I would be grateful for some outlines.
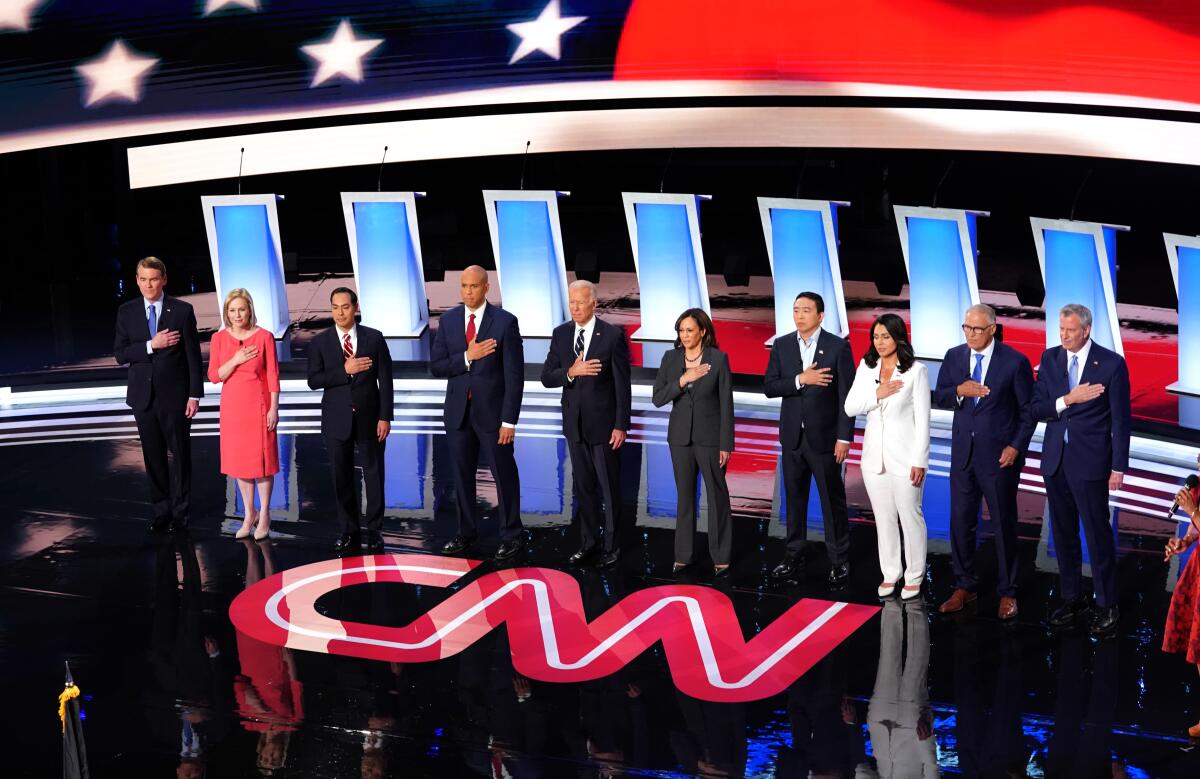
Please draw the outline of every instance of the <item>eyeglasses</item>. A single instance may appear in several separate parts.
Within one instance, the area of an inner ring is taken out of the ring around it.
[[[969,335],[981,335],[990,328],[995,327],[995,325],[991,324],[981,327],[968,325],[964,323],[961,326],[963,333]]]

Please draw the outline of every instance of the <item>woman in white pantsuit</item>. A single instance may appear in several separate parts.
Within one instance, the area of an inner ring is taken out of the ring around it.
[[[878,589],[880,598],[891,596],[903,575],[902,599],[918,597],[926,563],[927,534],[922,509],[923,486],[928,463],[930,440],[929,426],[931,398],[926,366],[916,361],[903,319],[894,314],[883,314],[872,324],[872,345],[860,363],[845,403],[845,412],[851,416],[867,415],[860,470],[875,517],[882,582]]]

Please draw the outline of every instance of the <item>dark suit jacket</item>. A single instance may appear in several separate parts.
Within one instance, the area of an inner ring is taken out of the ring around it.
[[[465,362],[466,340],[465,308],[461,304],[443,313],[432,343],[430,367],[433,376],[448,379],[444,411],[444,423],[448,430],[461,428],[467,409],[469,392],[471,398],[470,409],[472,425],[483,431],[498,432],[502,423],[517,424],[523,395],[524,371],[524,355],[517,317],[489,302],[476,329],[476,341],[496,339],[498,345],[493,353],[472,363],[469,370]]]
[[[971,398],[964,398],[960,406],[957,400],[957,386],[970,378],[973,368],[972,350],[965,343],[948,349],[940,370],[933,400],[938,407],[954,410],[951,457],[951,469],[963,470],[974,460],[976,467],[986,471],[998,471],[1001,453],[1008,446],[1018,449],[1021,455],[1015,467],[1020,468],[1036,425],[1030,406],[1033,390],[1033,374],[1028,359],[1018,351],[998,341],[994,341],[994,350],[983,382],[991,392],[976,404]]]
[[[143,298],[139,297],[121,305],[118,311],[113,354],[118,364],[129,366],[126,403],[135,411],[146,411],[155,403],[162,403],[171,408],[176,407],[182,412],[189,398],[202,398],[204,376],[195,316],[191,305],[173,297],[164,296],[161,315],[157,322],[157,330],[178,330],[182,338],[175,346],[148,354],[145,343],[153,337],[149,332]]]
[[[673,403],[668,425],[668,444],[680,446],[692,444],[719,448],[720,451],[734,451],[734,422],[732,388],[732,377],[727,356],[716,348],[705,347],[700,363],[711,365],[709,373],[686,389],[679,386],[679,380],[685,371],[684,349],[678,348],[664,354],[653,389],[653,404],[658,407]]]
[[[380,331],[358,324],[356,356],[372,359],[371,369],[351,376],[344,371],[345,359],[336,327],[331,327],[318,334],[312,341],[308,359],[308,387],[323,390],[321,406],[322,434],[336,440],[347,440],[353,435],[353,416],[356,410],[361,419],[392,422],[394,399],[391,356],[384,338]]]
[[[832,367],[830,384],[824,387],[803,385],[798,390],[794,379],[803,369],[799,340],[795,333],[777,338],[772,347],[764,380],[764,391],[767,397],[782,397],[779,428],[781,445],[786,450],[793,449],[802,442],[815,452],[831,452],[838,440],[853,442],[854,420],[844,412],[846,397],[854,381],[855,367],[848,341],[821,329],[818,336],[814,361],[817,367]]]
[[[1112,471],[1126,472],[1128,468],[1131,420],[1130,385],[1126,362],[1122,357],[1092,341],[1086,365],[1081,366],[1080,383],[1100,383],[1106,387],[1104,394],[1092,401],[1067,407],[1060,418],[1056,411],[1056,401],[1068,392],[1068,352],[1060,346],[1046,350],[1042,356],[1035,385],[1032,409],[1033,418],[1047,422],[1042,448],[1041,471],[1045,476],[1055,474],[1061,464],[1082,478],[1093,480],[1106,479]],[[1071,458],[1064,462],[1064,433],[1069,430]]]
[[[564,435],[568,440],[599,444],[608,442],[614,429],[629,431],[631,409],[630,364],[629,350],[623,330],[597,317],[584,359],[601,361],[601,372],[595,376],[582,376],[568,381],[567,370],[575,362],[574,343],[577,326],[572,320],[555,328],[541,376],[544,387],[563,387],[561,399]]]

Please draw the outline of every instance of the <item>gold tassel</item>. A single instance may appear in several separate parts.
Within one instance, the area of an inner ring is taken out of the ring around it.
[[[66,706],[68,701],[79,696],[80,692],[79,688],[73,684],[69,684],[59,696],[59,703],[58,714],[65,734],[65,728]]]

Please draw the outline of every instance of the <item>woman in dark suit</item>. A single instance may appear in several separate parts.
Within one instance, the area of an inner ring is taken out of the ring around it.
[[[709,549],[718,577],[729,571],[732,532],[730,501],[724,471],[734,449],[734,430],[732,380],[727,356],[718,349],[711,318],[702,309],[693,308],[686,311],[677,318],[675,349],[664,355],[654,384],[653,403],[657,408],[672,403],[668,427],[668,438],[674,470],[678,497],[674,571],[678,572],[692,564],[695,529],[695,488],[698,470],[703,477],[709,508]]]

